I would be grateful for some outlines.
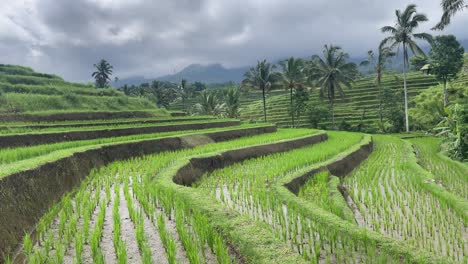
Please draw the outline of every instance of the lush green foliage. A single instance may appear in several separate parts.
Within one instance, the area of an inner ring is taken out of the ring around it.
[[[341,50],[341,47],[330,45],[331,46],[325,45],[323,52],[323,59],[317,56],[313,58],[313,62],[312,66],[314,74],[312,78],[317,80],[317,83],[320,88],[320,96],[325,97],[329,100],[330,104],[332,120],[332,128],[336,127],[335,126],[334,103],[335,97],[335,93],[337,93],[344,97],[344,87],[351,88],[351,82],[357,77],[357,68],[356,64],[346,61],[349,59],[349,55]]]
[[[104,88],[108,86],[109,85],[109,81],[111,81],[111,77],[113,69],[113,66],[109,65],[111,64],[102,58],[98,63],[93,65],[96,69],[96,71],[92,73],[92,77],[96,78],[95,79],[95,84],[97,88]]]
[[[441,21],[435,25],[433,29],[438,30],[443,30],[446,26],[450,24],[451,20],[451,19],[454,15],[462,10],[467,7],[468,7],[468,4],[463,0],[442,0],[443,16],[442,14]]]
[[[410,60],[411,70],[416,71],[420,71],[420,69],[424,66],[429,63],[429,59],[427,56],[423,55],[416,55],[412,57],[411,58]]]
[[[277,83],[279,78],[277,73],[274,72],[275,66],[269,63],[265,60],[257,62],[256,67],[251,67],[244,75],[245,79],[242,82],[242,86],[244,87],[261,90],[262,92],[263,105],[264,121],[267,122],[266,101],[266,93]]]
[[[463,66],[463,61],[464,49],[452,34],[447,36],[437,36],[434,41],[430,54],[432,62],[433,71],[438,79],[442,81],[444,85],[444,106],[448,106],[447,82],[456,78],[458,74],[461,70]]]

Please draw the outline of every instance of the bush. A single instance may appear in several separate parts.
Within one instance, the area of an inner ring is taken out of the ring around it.
[[[410,109],[410,115],[415,128],[425,130],[432,130],[436,125],[440,123],[447,114],[443,104],[443,86],[439,85],[427,89],[414,98],[415,107]],[[449,96],[449,102],[460,103],[468,97],[468,87],[461,84],[455,84],[448,87],[447,91]]]
[[[309,124],[310,124],[312,128],[319,128],[319,124],[321,122],[328,119],[330,115],[330,111],[329,106],[320,100],[317,102],[313,102],[308,104],[306,112],[307,116],[307,120]],[[321,128],[323,129],[323,127],[320,127]]]
[[[350,131],[351,129],[351,125],[344,119],[342,119],[338,126],[338,129],[344,131]]]

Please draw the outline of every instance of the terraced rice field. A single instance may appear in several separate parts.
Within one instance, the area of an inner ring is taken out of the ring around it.
[[[352,85],[352,89],[345,89],[346,98],[342,99],[338,97],[335,103],[335,117],[338,125],[343,119],[350,124],[355,125],[361,122],[373,126],[379,120],[378,113],[378,93],[373,77],[369,77],[358,80]],[[289,105],[290,101],[288,92],[285,90],[271,90],[267,96],[267,114],[268,121],[275,124],[280,127],[290,127],[291,118],[289,112]],[[251,91],[248,93],[241,94],[240,103],[241,101],[241,120],[257,122],[263,120],[263,103],[261,99],[261,93],[258,91]],[[438,83],[433,76],[429,76],[418,73],[412,73],[408,75],[408,93],[410,101],[424,89],[437,85]],[[398,75],[385,75],[381,85],[397,91],[402,91],[403,83],[402,76]],[[297,124],[300,127],[309,127],[307,117],[304,113]],[[311,89],[310,104],[318,101],[318,91],[315,89]],[[182,102],[177,101],[170,105],[170,110],[183,110]],[[468,83],[468,75],[464,75],[453,83]],[[323,126],[331,126],[331,120],[325,120],[318,125]],[[191,105],[196,103],[197,99],[193,98],[186,104]]]
[[[5,263],[26,263],[467,263],[467,231],[466,164],[452,161],[438,152],[438,139],[429,137],[407,139],[391,136],[307,129],[280,129],[268,124],[241,124],[235,120],[213,120],[208,118],[162,117],[107,120],[78,120],[47,123],[5,123],[3,136],[18,135],[38,136],[56,133],[84,132],[95,131],[95,138],[27,146],[2,148],[0,154],[0,256]],[[189,124],[195,126],[185,130],[175,129],[163,132],[145,132],[141,130],[132,135],[114,136],[103,132],[123,128],[157,127],[169,124],[174,127]],[[221,124],[215,127],[206,127],[212,123]]]

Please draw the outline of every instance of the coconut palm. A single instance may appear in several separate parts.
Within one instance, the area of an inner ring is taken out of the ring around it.
[[[341,47],[332,45],[324,45],[323,58],[316,56],[313,57],[314,65],[314,74],[317,79],[317,83],[320,87],[320,95],[322,98],[326,94],[330,104],[332,119],[332,127],[335,128],[334,105],[335,93],[339,93],[343,98],[345,95],[343,90],[343,86],[351,88],[351,83],[356,77],[358,72],[356,64],[346,61],[349,59],[349,55],[342,51]]]
[[[397,18],[395,26],[385,26],[380,30],[384,33],[388,33],[392,34],[381,42],[382,46],[388,46],[392,49],[402,47],[403,53],[403,73],[404,85],[405,115],[406,131],[409,132],[408,100],[406,78],[406,74],[409,63],[409,58],[408,47],[414,55],[424,54],[423,50],[418,45],[415,41],[417,39],[427,41],[432,44],[432,36],[427,33],[414,33],[414,30],[418,27],[420,23],[427,21],[429,19],[423,14],[417,13],[416,6],[412,4],[407,6],[403,12],[400,10],[396,10],[396,16]]]
[[[359,65],[360,66],[368,67],[369,74],[373,73],[373,72],[375,69],[375,63],[376,63],[375,59],[375,55],[373,50],[369,50],[367,53],[367,59],[361,62]]]
[[[95,83],[97,88],[104,88],[109,84],[107,83],[111,80],[110,75],[111,77],[112,73],[113,66],[109,65],[111,64],[102,58],[98,63],[93,65],[96,69],[96,71],[92,73],[92,77],[96,78],[95,79]]]
[[[441,5],[443,9],[443,14],[441,18],[441,20],[436,26],[431,29],[436,30],[443,30],[446,26],[450,24],[451,20],[452,17],[457,13],[461,11],[465,8],[468,8],[468,4],[463,0],[442,0]]]
[[[274,71],[276,67],[265,60],[259,61],[255,67],[251,67],[244,75],[244,79],[242,82],[242,86],[248,88],[258,89],[262,91],[264,120],[267,123],[266,103],[266,93],[277,83],[278,77],[277,73]]]
[[[235,118],[239,117],[240,107],[240,93],[239,89],[235,88],[229,88],[225,93],[224,100],[225,110],[227,117],[231,118]]]
[[[220,103],[218,99],[214,93],[207,90],[203,90],[200,94],[200,99],[199,103],[195,104],[194,109],[194,111],[200,114],[206,115],[210,115],[219,116],[223,110],[224,108],[224,104]]]
[[[282,71],[280,74],[282,84],[285,89],[289,90],[290,94],[290,104],[292,127],[295,127],[294,117],[293,96],[293,91],[296,89],[304,89],[307,82],[307,76],[306,74],[303,60],[292,57],[288,59],[280,62],[280,66],[282,67]]]
[[[373,51],[368,51],[368,58],[360,63],[360,65],[365,66],[372,66],[371,69],[375,70],[376,76],[375,80],[379,93],[379,114],[380,124],[383,125],[383,118],[382,111],[383,113],[382,104],[382,92],[381,81],[383,76],[383,72],[387,63],[391,57],[396,56],[396,53],[392,51],[392,49],[381,44],[378,49],[378,55],[376,59]]]

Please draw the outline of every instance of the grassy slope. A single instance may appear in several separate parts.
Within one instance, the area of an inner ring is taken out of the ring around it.
[[[378,119],[378,98],[377,100],[378,91],[375,87],[371,78],[365,78],[355,82],[352,89],[345,91],[346,95],[344,99],[338,99],[335,105],[335,117],[338,124],[344,119],[349,123],[353,125],[357,124],[361,119],[368,124],[374,124]],[[269,116],[269,121],[275,123],[280,126],[290,126],[290,118],[288,112],[289,105],[288,96],[285,91],[280,95],[271,95],[267,103],[267,112]],[[424,89],[437,85],[438,83],[433,76],[427,76],[417,73],[411,73],[408,78],[408,87],[409,91],[410,107],[412,106],[411,100]],[[262,113],[261,100],[248,104],[241,113],[241,118],[248,120],[257,120],[262,118]],[[383,81],[383,85],[389,88],[402,90],[403,84],[400,76],[386,76]],[[453,83],[468,83],[468,76],[464,75]],[[311,97],[311,102],[318,100],[318,93],[313,93]],[[301,120],[302,125],[307,125],[305,115]],[[321,123],[323,125],[330,125],[329,121]]]
[[[355,82],[351,90],[345,90],[346,97],[344,99],[338,98],[335,104],[335,117],[338,124],[344,119],[349,123],[353,125],[357,124],[361,119],[368,124],[374,124],[378,119],[378,91],[374,83],[373,78],[364,78]],[[286,127],[290,126],[290,117],[288,112],[289,106],[289,95],[287,91],[283,90],[274,90],[269,93],[267,99],[267,109],[268,121],[276,124],[282,127]],[[241,119],[252,121],[259,121],[263,120],[263,111],[261,97],[261,93],[257,91],[253,91],[249,93],[241,95]],[[408,77],[408,82],[409,96],[410,100],[422,90],[432,86],[439,85],[433,76],[426,76],[419,73],[410,73]],[[402,76],[396,75],[386,75],[383,80],[383,85],[390,88],[402,90],[403,84]],[[180,110],[183,108],[181,102],[175,102],[169,108],[173,110]],[[310,103],[318,101],[318,93],[315,89],[311,94]],[[300,125],[307,126],[307,119],[304,114],[300,121]],[[464,76],[456,82],[468,83],[468,76]],[[192,105],[196,103],[196,99],[189,100],[188,105]],[[330,125],[329,120],[321,124],[324,125]]]
[[[154,104],[145,99],[125,96],[124,94],[112,88],[104,89],[97,89],[91,86],[84,84],[67,82],[58,76],[40,73],[35,72],[31,69],[19,66],[0,64],[0,113],[17,112],[35,112],[39,111],[56,112],[67,111],[65,112],[84,111],[118,111],[141,110],[155,110]]]

